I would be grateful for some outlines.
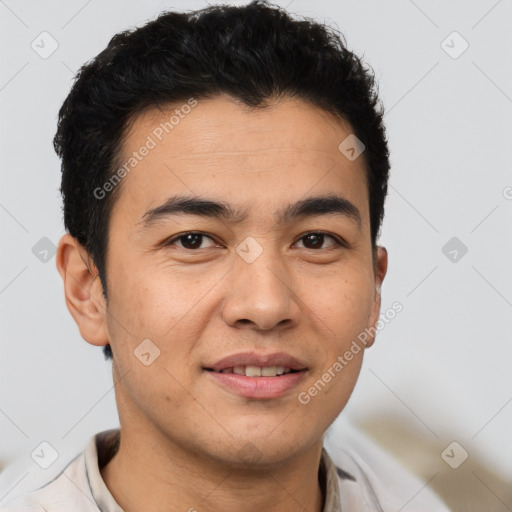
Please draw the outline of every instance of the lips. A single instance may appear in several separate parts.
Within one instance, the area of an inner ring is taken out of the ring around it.
[[[306,375],[308,368],[303,362],[285,353],[259,354],[253,352],[232,355],[204,367],[207,376],[224,389],[248,399],[272,399],[279,398],[285,395],[298,385]]]
[[[217,372],[230,373],[251,376],[257,376],[257,369],[275,369],[278,375],[285,373],[307,370],[306,365],[296,358],[285,353],[261,354],[257,354],[253,352],[246,352],[232,355],[224,358],[212,364],[205,366],[205,369]],[[246,372],[249,368],[249,374]]]
[[[293,370],[289,367],[281,366],[266,366],[260,367],[252,365],[246,366],[236,366],[232,368],[228,368],[222,369],[220,373],[227,374],[225,373],[231,374],[244,375],[248,377],[275,377],[297,371],[298,370]]]

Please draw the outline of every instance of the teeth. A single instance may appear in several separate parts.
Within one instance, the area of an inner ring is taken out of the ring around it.
[[[277,367],[273,366],[274,367],[263,367],[261,370],[261,376],[272,377],[276,376],[277,374]]]
[[[249,377],[254,377],[258,376],[258,377],[262,375],[262,369],[261,367],[251,366],[246,366],[245,371],[245,375]]]
[[[275,377],[280,375],[287,374],[291,372],[291,368],[287,367],[280,366],[260,367],[249,365],[247,366],[236,366],[232,368],[226,368],[220,371],[223,373],[228,373],[246,376],[249,377]]]

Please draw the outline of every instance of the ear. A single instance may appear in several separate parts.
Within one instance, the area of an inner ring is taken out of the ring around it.
[[[381,246],[376,246],[374,254],[374,299],[370,315],[368,327],[369,335],[365,344],[368,349],[374,342],[378,323],[380,315],[381,301],[381,289],[383,281],[386,275],[388,263],[388,256],[386,248]]]
[[[96,268],[92,263],[87,252],[76,239],[66,233],[59,242],[56,259],[57,268],[63,280],[66,304],[79,329],[81,336],[90,344],[100,346],[109,344],[109,339],[106,321],[106,305],[103,293],[103,288]]]

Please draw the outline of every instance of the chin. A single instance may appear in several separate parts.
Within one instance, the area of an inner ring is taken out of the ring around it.
[[[295,456],[299,455],[304,451],[306,447],[300,445],[300,442],[293,442],[275,439],[275,442],[268,442],[264,443],[261,439],[253,439],[247,438],[239,441],[229,443],[229,448],[218,453],[216,458],[221,461],[226,465],[240,469],[249,469],[253,471],[257,469],[264,471],[274,468],[280,464]]]

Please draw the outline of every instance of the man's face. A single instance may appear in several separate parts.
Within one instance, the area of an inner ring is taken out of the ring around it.
[[[108,306],[104,326],[114,354],[113,365],[118,405],[122,426],[216,460],[237,465],[248,455],[262,464],[275,462],[319,445],[324,432],[344,407],[356,383],[362,361],[363,349],[309,400],[299,400],[350,347],[359,334],[377,322],[380,302],[377,287],[385,272],[385,254],[378,252],[374,272],[370,233],[368,197],[363,157],[351,161],[337,147],[351,132],[351,128],[304,102],[287,100],[267,110],[249,110],[222,96],[211,100],[202,100],[167,133],[157,127],[169,120],[175,110],[152,110],[136,119],[125,139],[121,160],[126,163],[140,147],[155,144],[126,176],[111,215],[107,259]],[[228,205],[240,218],[218,217],[215,208],[203,208],[203,213],[170,212],[168,200],[180,196]],[[289,206],[311,198],[338,196],[342,200],[337,207],[330,205],[328,212],[312,208],[296,216]],[[247,376],[261,371],[269,376]]]

